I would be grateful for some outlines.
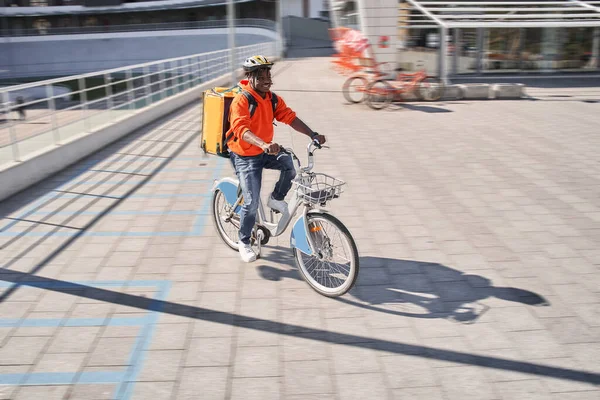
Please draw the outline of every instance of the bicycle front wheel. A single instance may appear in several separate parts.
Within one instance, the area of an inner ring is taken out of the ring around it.
[[[421,100],[428,101],[435,101],[439,100],[442,96],[444,92],[445,86],[441,80],[433,77],[427,77],[420,83],[416,91],[418,93],[417,97]]]
[[[386,81],[382,80],[378,80],[371,83],[367,86],[366,92],[366,101],[367,105],[373,109],[378,110],[387,107],[392,101],[394,97],[395,91],[394,87]]]
[[[366,78],[358,76],[354,76],[347,79],[344,83],[342,89],[344,97],[349,103],[359,103],[363,101],[365,97],[365,92],[368,82]]]
[[[301,274],[307,283],[320,294],[329,297],[336,297],[344,294],[352,288],[358,276],[359,268],[359,260],[357,248],[353,238],[347,228],[336,218],[329,214],[323,213],[309,213],[307,217],[308,232],[315,246],[316,254],[308,255],[295,248],[293,250],[296,263]]]
[[[216,189],[213,195],[212,210],[213,218],[218,232],[222,239],[228,246],[234,250],[238,250],[239,230],[240,224],[239,215],[234,213],[231,217],[229,217],[232,207],[226,200],[222,190]]]

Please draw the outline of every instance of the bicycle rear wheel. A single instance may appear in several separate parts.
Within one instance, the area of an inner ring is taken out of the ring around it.
[[[344,97],[349,103],[353,103],[355,104],[364,101],[365,97],[365,92],[368,82],[366,78],[358,76],[347,78],[347,80],[344,83],[342,89]]]
[[[347,228],[336,218],[329,214],[323,213],[309,213],[307,217],[308,232],[316,248],[316,254],[308,255],[293,247],[294,257],[299,270],[306,282],[317,292],[328,297],[336,297],[344,294],[353,287],[359,272],[359,262],[358,251],[353,238]]]
[[[388,106],[392,101],[394,97],[395,91],[394,87],[386,81],[382,80],[378,80],[371,83],[367,86],[366,93],[366,101],[367,105],[373,109],[378,110],[382,109]]]
[[[234,214],[228,219],[232,206],[226,201],[225,196],[221,190],[216,189],[213,195],[212,204],[212,210],[213,218],[219,234],[222,239],[228,246],[234,250],[238,250],[239,230],[240,225],[239,214]]]

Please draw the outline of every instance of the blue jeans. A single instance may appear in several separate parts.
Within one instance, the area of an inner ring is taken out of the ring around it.
[[[294,164],[291,156],[283,153],[276,155],[263,154],[255,156],[241,156],[231,152],[231,161],[239,180],[244,200],[244,204],[241,208],[239,238],[242,243],[249,243],[252,231],[255,224],[262,183],[262,173],[264,168],[278,170],[280,171],[280,176],[278,181],[275,186],[272,196],[275,200],[283,200],[291,188],[292,182],[296,175]]]

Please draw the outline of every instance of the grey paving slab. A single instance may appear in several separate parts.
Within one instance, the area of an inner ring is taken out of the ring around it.
[[[138,378],[139,381],[152,382],[175,382],[177,377],[184,353],[184,350],[152,350],[145,352],[141,355],[145,359],[143,369]]]
[[[60,400],[64,398],[70,387],[66,385],[54,385],[52,386],[25,386],[19,389],[14,399],[25,400],[32,400],[42,398],[42,397],[49,400]]]
[[[310,396],[314,394],[323,394],[334,393],[333,380],[328,363],[325,359],[320,361],[290,361],[284,363],[284,380],[285,396],[297,395]]]
[[[259,347],[256,346],[252,347],[238,347],[236,350],[236,363],[234,367],[234,377],[242,378],[247,377],[267,377],[280,376],[281,372],[279,366],[279,361],[278,346],[263,346]]]
[[[0,365],[21,365],[34,364],[42,350],[51,339],[48,337],[16,337],[16,336],[9,339],[5,345],[0,350]]]
[[[228,368],[218,367],[220,368],[184,368],[180,384],[175,394],[175,398],[180,399],[191,400],[199,398],[208,398],[218,400],[226,398],[228,384],[227,380],[228,374]]]
[[[231,399],[242,400],[250,399],[263,400],[274,400],[281,399],[280,389],[281,385],[281,378],[273,377],[268,377],[264,378],[233,378]]]
[[[499,395],[495,392],[494,387],[486,382],[484,372],[474,367],[452,367],[450,368],[440,368],[435,371],[439,378],[443,391],[448,398],[473,399],[497,399]]]
[[[201,120],[200,103],[192,104],[118,141],[18,195],[0,203],[0,398],[68,397],[72,399],[114,399],[117,389],[135,399],[254,399],[424,398],[429,399],[598,398],[600,345],[600,250],[600,181],[596,105],[580,101],[600,94],[599,88],[533,89],[533,100],[464,101],[400,104],[378,113],[365,106],[344,104],[340,91],[343,80],[329,69],[327,58],[293,60],[275,68],[275,90],[314,129],[327,135],[331,149],[317,153],[317,168],[347,181],[343,196],[331,204],[331,209],[348,227],[358,243],[361,269],[357,287],[340,299],[326,299],[309,288],[297,272],[286,235],[271,239],[260,260],[247,266],[221,242],[211,220],[208,193],[213,179],[233,174],[227,160],[202,155],[197,143]],[[301,153],[308,141],[280,123],[275,128],[277,140]],[[264,174],[265,197],[277,178],[276,173]],[[52,381],[53,372],[76,383]],[[24,386],[38,378],[43,386]],[[553,98],[559,92],[572,98]]]
[[[113,398],[113,394],[116,388],[116,385],[98,384],[87,384],[83,385],[74,385],[70,394],[70,398],[80,400],[88,399],[109,400]]]
[[[356,399],[373,398],[384,399],[388,398],[388,390],[382,375],[380,374],[360,373],[362,374],[339,374],[335,376],[340,399],[349,400]]]
[[[240,347],[273,346],[280,346],[280,340],[279,331],[270,329],[270,323],[266,321],[243,321],[243,327],[237,328],[237,345]]]
[[[137,400],[142,400],[150,398],[157,400],[167,400],[171,398],[173,393],[173,390],[175,386],[175,382],[140,382],[136,384],[136,385],[132,394],[131,398]]]
[[[189,367],[205,366],[209,367],[226,366],[230,365],[231,338],[194,338],[190,343],[189,349],[186,355],[186,366]]]

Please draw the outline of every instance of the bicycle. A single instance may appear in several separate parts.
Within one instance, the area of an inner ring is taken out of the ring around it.
[[[444,83],[439,79],[432,76],[428,76],[425,70],[421,70],[414,73],[402,73],[398,74],[395,80],[387,80],[379,79],[369,82],[364,90],[366,91],[366,101],[368,106],[377,110],[387,107],[394,99],[397,95],[414,94],[418,100],[429,101],[436,101],[440,99],[444,93],[445,87]]]
[[[325,174],[313,172],[315,151],[324,147],[316,141],[311,141],[307,147],[308,163],[307,167],[302,167],[300,161],[291,148],[282,148],[281,152],[292,157],[297,164],[297,175],[293,182],[294,194],[286,210],[278,217],[272,209],[267,220],[260,196],[256,222],[251,239],[251,244],[259,259],[262,247],[267,244],[270,238],[282,235],[300,208],[302,212],[293,225],[290,237],[290,241],[295,262],[304,280],[317,292],[328,297],[336,297],[344,294],[352,288],[358,276],[359,268],[358,250],[351,234],[342,222],[324,208],[329,201],[340,197],[345,182]],[[225,177],[215,182],[212,191],[212,215],[221,239],[233,250],[238,250],[238,235],[240,224],[240,212],[243,199],[238,180],[231,177]]]
[[[342,87],[342,92],[344,97],[348,103],[355,104],[363,102],[365,100],[367,93],[366,89],[370,82],[381,79],[388,74],[378,71],[368,71],[366,72],[361,72],[353,74],[348,78],[347,78]]]

